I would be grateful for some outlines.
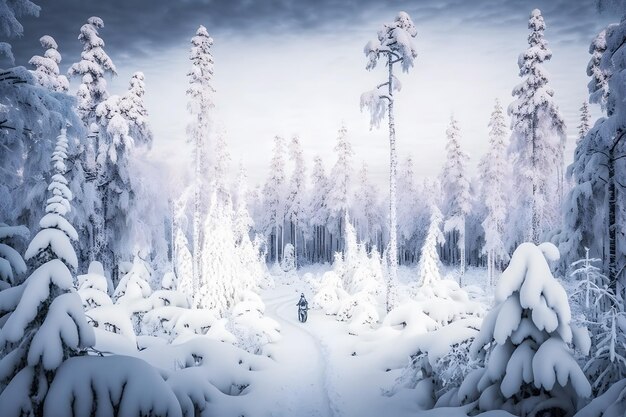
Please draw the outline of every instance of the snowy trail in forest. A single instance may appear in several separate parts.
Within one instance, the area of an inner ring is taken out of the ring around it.
[[[266,299],[266,315],[280,322],[282,339],[272,347],[271,353],[277,364],[276,379],[278,389],[275,409],[271,416],[328,417],[337,417],[336,413],[329,397],[326,370],[326,359],[321,344],[314,334],[306,330],[306,324],[299,323],[297,316],[297,309],[296,304],[299,298],[290,290],[289,293]]]

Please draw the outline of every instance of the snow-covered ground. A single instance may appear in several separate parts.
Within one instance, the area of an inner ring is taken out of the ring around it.
[[[338,417],[361,416],[414,416],[424,408],[414,390],[402,390],[394,395],[388,394],[402,373],[402,367],[409,364],[409,355],[396,357],[393,343],[397,341],[393,336],[376,331],[380,324],[375,325],[371,330],[357,336],[350,333],[349,322],[340,321],[318,309],[310,309],[307,323],[299,323],[297,316],[297,303],[301,292],[309,301],[313,299],[315,291],[303,278],[307,273],[319,278],[332,267],[328,265],[311,265],[299,270],[297,276],[275,277],[276,287],[262,291],[262,298],[266,305],[266,316],[280,322],[282,339],[268,347],[267,351],[276,362],[272,379],[277,391],[275,406],[271,416],[331,416]],[[482,287],[486,276],[485,269],[473,268],[466,272],[463,279],[471,286]],[[400,293],[406,291],[410,283],[415,281],[416,267],[401,267],[399,271]],[[394,357],[392,361],[397,361],[397,369],[388,369],[389,357]],[[401,346],[394,346],[401,352]]]

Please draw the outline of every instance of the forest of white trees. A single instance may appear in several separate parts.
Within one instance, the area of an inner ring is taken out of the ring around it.
[[[519,84],[512,86],[512,98],[494,99],[492,116],[484,121],[484,141],[488,145],[475,174],[468,169],[469,155],[462,145],[463,127],[452,113],[442,136],[446,160],[436,177],[418,178],[411,154],[397,152],[393,97],[402,94],[400,80],[419,70],[416,26],[408,14],[401,12],[365,45],[364,70],[380,72],[382,83],[360,97],[361,110],[370,116],[371,129],[389,129],[389,188],[376,185],[354,147],[350,126],[338,125],[332,161],[305,158],[302,138],[275,136],[264,183],[252,184],[243,165],[233,165],[226,134],[218,128],[215,112],[213,39],[202,25],[190,39],[186,92],[189,121],[185,137],[192,152],[185,186],[165,187],[167,176],[148,153],[155,139],[143,96],[152,87],[141,71],[133,74],[123,95],[111,95],[106,82],[116,74],[115,57],[107,51],[105,21],[95,16],[75,28],[83,53],[62,60],[71,63],[65,75],[60,69],[63,47],[50,36],[40,37],[42,51],[26,64],[0,70],[0,415],[59,416],[117,415],[230,415],[233,409],[209,408],[218,377],[205,378],[197,369],[233,377],[227,392],[263,398],[262,382],[252,371],[266,367],[266,346],[280,340],[280,325],[268,316],[260,292],[281,280],[298,279],[298,269],[326,263],[328,268],[315,284],[311,307],[348,324],[351,336],[380,325],[378,331],[402,328],[402,336],[387,339],[391,350],[411,358],[396,386],[421,386],[424,408],[451,407],[473,415],[491,410],[505,410],[513,415],[612,416],[626,410],[626,99],[626,12],[614,1],[616,21],[590,40],[588,99],[582,103],[573,163],[566,166],[566,126],[546,67],[552,56],[543,15],[537,8],[529,14],[527,48],[519,54]],[[38,15],[40,8],[29,0],[0,0],[0,32],[9,40],[22,35],[21,15]],[[492,302],[478,308],[464,279],[471,269],[481,269]],[[415,336],[427,330],[436,332],[458,356],[435,356],[436,345]],[[140,402],[124,402],[124,393],[108,395],[121,385]],[[0,42],[0,53],[12,60],[10,42]],[[390,358],[380,358],[381,368],[395,369]],[[591,116],[592,105],[603,113],[596,121]],[[415,271],[409,284],[400,272]],[[214,354],[224,358],[224,364],[215,364]],[[240,350],[225,350],[224,342]]]

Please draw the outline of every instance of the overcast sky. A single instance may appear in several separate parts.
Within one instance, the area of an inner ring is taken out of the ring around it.
[[[226,134],[235,168],[241,160],[247,166],[252,183],[261,183],[267,174],[274,135],[300,135],[310,169],[314,154],[322,155],[329,170],[334,162],[333,149],[338,128],[345,122],[355,150],[355,168],[367,161],[375,181],[382,186],[387,179],[388,145],[386,129],[370,131],[368,115],[359,112],[359,95],[385,78],[383,67],[368,73],[362,48],[374,36],[382,23],[392,20],[400,9],[410,13],[418,29],[417,44],[419,55],[412,71],[399,76],[404,88],[396,97],[398,148],[401,158],[412,153],[418,176],[438,175],[444,159],[445,131],[451,112],[459,119],[465,149],[470,153],[472,171],[487,147],[487,125],[495,97],[506,106],[512,101],[511,90],[519,82],[517,56],[527,45],[527,19],[532,8],[541,8],[547,25],[546,36],[554,58],[547,64],[555,96],[567,123],[571,153],[578,123],[578,109],[586,98],[588,43],[599,30],[619,17],[597,11],[595,0],[550,0],[531,1],[509,0],[357,0],[168,0],[34,0],[43,7],[40,17],[23,19],[25,36],[12,42],[17,64],[25,65],[33,53],[41,53],[37,39],[47,33],[56,39],[63,57],[62,70],[79,59],[81,46],[77,39],[80,27],[93,14],[106,22],[100,33],[120,75],[108,82],[112,93],[123,93],[132,72],[143,71],[146,76],[148,108],[156,138],[152,158],[165,161],[176,174],[182,173],[190,157],[185,143],[186,99],[189,42],[199,24],[204,24],[214,39],[215,78],[217,117]]]

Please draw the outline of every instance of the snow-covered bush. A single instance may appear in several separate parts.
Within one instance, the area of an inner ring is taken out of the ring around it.
[[[591,386],[574,358],[568,344],[572,343],[578,346],[589,345],[582,332],[572,330],[571,315],[567,294],[561,285],[552,275],[547,260],[556,261],[559,257],[558,249],[549,242],[537,246],[531,243],[523,243],[515,251],[508,267],[497,284],[495,295],[496,306],[486,315],[479,334],[472,343],[471,352],[473,357],[486,357],[484,367],[479,367],[468,375],[458,391],[458,400],[463,403],[474,403],[473,407],[483,411],[502,409],[517,415],[539,415],[548,413],[554,415],[574,415],[579,397],[588,397],[591,393]]]
[[[114,355],[106,357],[82,357],[69,359],[59,368],[49,390],[43,409],[43,417],[68,417],[107,416],[181,417],[183,415],[176,395],[157,370],[142,360],[131,357]]]
[[[348,295],[343,288],[341,278],[333,271],[326,271],[323,275],[319,290],[315,295],[313,299],[313,307],[321,309],[328,315],[338,314],[337,313],[340,307],[340,301],[348,296]]]
[[[414,390],[419,399],[419,403],[422,408],[431,408],[437,404],[454,405],[456,393],[467,374],[478,366],[477,361],[472,359],[469,354],[470,346],[478,332],[480,320],[476,318],[466,318],[421,335],[414,334],[412,338],[406,339],[402,344],[413,348],[415,353],[411,354],[409,362],[402,370],[401,374],[395,381],[390,390],[386,391],[386,395],[395,395],[402,389],[409,389]]]
[[[594,343],[591,357],[583,369],[592,384],[592,389],[595,394],[601,394],[618,381],[626,379],[626,312],[618,310],[613,306],[609,311],[602,314],[598,317],[598,327],[595,332],[596,343]]]
[[[264,316],[265,306],[260,297],[249,290],[242,294],[240,301],[234,307],[231,313],[232,326],[234,330],[234,334],[238,339],[237,346],[251,353],[260,354],[266,344],[274,342],[280,339],[280,326],[275,320]]]
[[[485,312],[484,306],[479,302],[470,298],[468,292],[461,288],[455,280],[449,279],[443,279],[427,285],[409,288],[409,292],[413,300],[416,300],[422,312],[426,314],[433,320],[441,325],[445,325],[457,320],[469,317],[482,317]]]
[[[81,298],[85,312],[93,308],[103,306],[111,305],[114,304],[108,294],[108,285],[106,277],[104,275],[104,270],[102,264],[97,261],[92,261],[89,266],[88,273],[83,275],[78,275],[78,293]]]
[[[13,248],[9,241],[11,238],[20,238],[24,239],[28,237],[29,231],[25,226],[9,226],[0,222],[0,291],[19,283],[22,275],[26,273],[27,269],[25,262],[19,252]]]

